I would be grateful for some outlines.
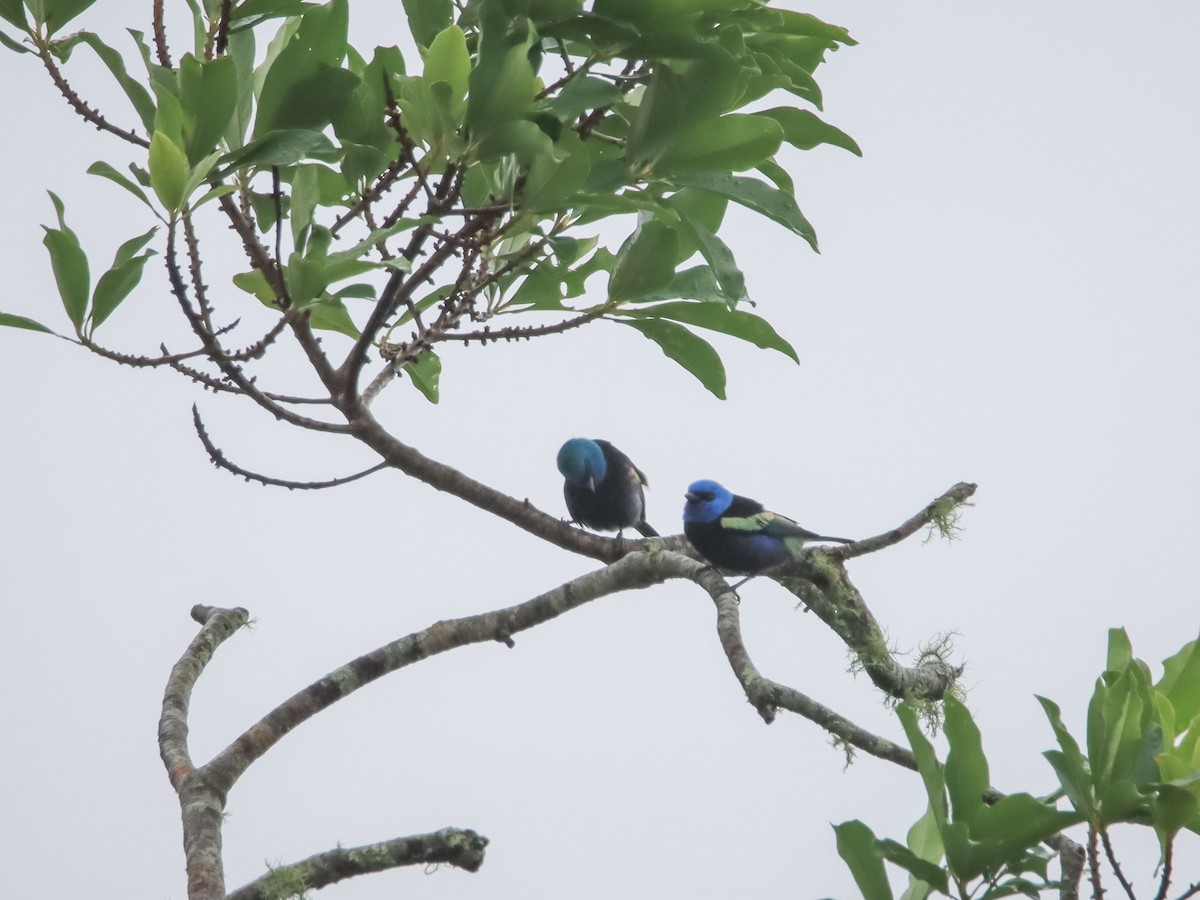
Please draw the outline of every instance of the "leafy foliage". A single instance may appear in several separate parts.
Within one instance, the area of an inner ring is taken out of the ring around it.
[[[1112,629],[1105,673],[1098,680],[1088,709],[1086,752],[1063,723],[1060,709],[1053,701],[1039,697],[1059,747],[1044,753],[1058,777],[1068,809],[1059,810],[1055,802],[1021,794],[1002,796],[991,793],[987,763],[977,727],[964,706],[949,695],[945,702],[945,732],[950,749],[944,764],[939,763],[912,710],[902,705],[897,711],[909,740],[929,801],[928,811],[909,833],[907,845],[877,838],[864,823],[853,821],[836,826],[839,852],[866,898],[892,898],[891,887],[882,876],[884,859],[909,873],[911,883],[904,897],[922,899],[934,890],[944,894],[988,898],[1020,893],[1035,897],[1059,885],[1047,880],[1048,854],[1037,846],[1058,831],[1085,822],[1093,834],[1106,834],[1109,826],[1125,822],[1152,827],[1159,839],[1169,881],[1170,848],[1180,830],[1200,831],[1200,640],[1191,641],[1164,663],[1164,675],[1153,684],[1147,664],[1135,658],[1125,630]]]
[[[249,254],[250,271],[234,283],[279,311],[305,311],[310,324],[377,347],[396,372],[406,369],[426,397],[437,398],[433,348],[443,341],[513,339],[613,318],[648,338],[716,395],[724,396],[725,372],[716,350],[696,329],[715,331],[796,357],[795,351],[765,320],[747,311],[746,280],[718,233],[728,202],[772,219],[816,248],[816,237],[775,157],[784,143],[807,150],[823,142],[859,153],[853,140],[812,112],[765,102],[788,94],[819,108],[822,99],[812,74],[828,52],[853,42],[845,30],[808,16],[741,0],[599,0],[471,0],[459,8],[447,0],[404,1],[416,54],[385,45],[366,55],[348,44],[349,1],[243,0],[221,22],[222,3],[192,4],[195,44],[175,63],[136,31],[133,61],[90,30],[59,39],[54,35],[91,5],[83,0],[0,4],[6,45],[59,65],[81,44],[96,52],[123,91],[144,134],[101,124],[146,149],[144,161],[125,174],[104,160],[89,169],[145,202],[167,226],[168,255],[175,253],[174,233],[200,204],[214,201],[259,229],[262,252]],[[87,254],[61,217],[58,228],[47,229],[46,242],[67,316],[82,338],[101,325],[136,287],[148,252],[133,257],[125,244],[89,302]],[[292,243],[270,262],[273,229]],[[603,274],[609,283],[596,302],[586,281]],[[410,340],[391,339],[400,325],[416,326]],[[5,315],[0,323],[29,328],[25,321]],[[614,230],[629,237],[605,247]],[[255,49],[273,27],[264,55]],[[508,325],[519,314],[532,324]]]

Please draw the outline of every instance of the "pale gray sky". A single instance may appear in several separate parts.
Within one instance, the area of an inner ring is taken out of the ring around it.
[[[860,141],[864,159],[828,147],[788,157],[801,207],[819,230],[823,255],[758,217],[733,217],[727,230],[761,310],[798,349],[802,364],[717,339],[729,371],[729,401],[720,403],[633,331],[604,324],[536,343],[447,350],[439,408],[397,384],[378,407],[403,440],[546,510],[562,509],[554,451],[577,433],[611,438],[650,475],[649,518],[661,531],[677,531],[685,484],[708,476],[826,533],[865,536],[894,526],[959,479],[981,485],[960,543],[909,543],[851,565],[851,575],[900,649],[953,630],[998,789],[1049,791],[1053,775],[1040,755],[1053,741],[1032,693],[1056,698],[1078,732],[1110,626],[1126,625],[1138,654],[1155,665],[1198,630],[1190,548],[1200,543],[1197,443],[1200,96],[1200,7],[1188,2],[818,3],[795,5],[849,28],[861,45],[837,52],[819,72],[829,119]],[[178,808],[157,756],[155,729],[166,674],[196,630],[187,613],[194,602],[248,606],[258,626],[224,645],[196,691],[192,751],[202,761],[287,695],[356,655],[434,621],[517,602],[594,566],[393,472],[333,492],[295,493],[249,485],[212,468],[190,430],[190,404],[198,401],[220,446],[245,466],[314,480],[355,471],[371,461],[357,445],[275,426],[244,401],[214,397],[171,375],[122,369],[42,334],[0,331],[5,641],[0,719],[0,865],[11,897],[184,897]],[[818,728],[788,715],[766,728],[745,701],[717,644],[712,603],[692,586],[677,584],[599,601],[503,646],[470,647],[389,676],[297,730],[252,769],[231,795],[224,845],[231,888],[262,873],[264,863],[450,825],[475,828],[492,840],[481,873],[397,871],[334,889],[343,897],[809,897],[854,895],[828,823],[857,817],[897,840],[923,809],[916,777],[866,757],[848,769]],[[120,241],[149,227],[138,205],[83,170],[114,146],[73,118],[30,57],[0,54],[0,100],[10,120],[0,244],[7,290],[0,309],[64,325],[38,226],[53,219],[45,188],[57,190],[98,271]],[[742,591],[746,642],[762,670],[897,741],[902,732],[865,679],[850,677],[839,641],[776,585],[756,580]],[[120,350],[152,350],[173,310],[152,261],[144,290],[101,331]],[[120,44],[120,26],[146,27],[147,4],[109,0],[78,21]],[[353,22],[364,43],[394,43],[356,3]],[[117,112],[111,89],[79,73],[76,84]],[[246,301],[214,275],[231,308]],[[79,72],[97,71],[81,48]]]

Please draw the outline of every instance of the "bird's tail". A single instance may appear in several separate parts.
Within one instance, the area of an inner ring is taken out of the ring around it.
[[[818,541],[833,542],[845,544],[850,544],[856,542],[852,539],[848,539],[839,537],[827,536],[817,536],[807,540],[812,541]]]
[[[645,537],[660,537],[659,533],[643,520],[634,525],[635,529]]]

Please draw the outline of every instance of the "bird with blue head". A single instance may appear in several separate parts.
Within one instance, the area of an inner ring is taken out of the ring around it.
[[[627,456],[608,441],[600,439],[572,438],[564,443],[558,452],[557,466],[564,479],[564,495],[568,511],[573,521],[597,531],[617,531],[619,537],[624,528],[632,527],[646,537],[654,537],[659,535],[645,520],[644,486],[649,485],[646,477]]]
[[[705,559],[719,568],[748,575],[735,588],[751,577],[779,566],[795,556],[805,543],[816,541],[852,543],[850,539],[820,535],[803,528],[791,519],[765,509],[761,503],[732,493],[717,481],[701,480],[692,483],[688,488],[683,516],[685,535]]]

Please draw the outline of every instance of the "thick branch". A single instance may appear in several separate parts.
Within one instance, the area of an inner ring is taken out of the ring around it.
[[[691,577],[709,593],[717,607],[718,619],[717,629],[720,642],[733,671],[748,699],[766,723],[773,722],[778,708],[786,709],[812,721],[841,740],[874,756],[916,770],[915,759],[910,751],[862,728],[799,691],[765,678],[751,660],[742,638],[740,623],[740,607],[737,596],[715,570],[698,562],[690,561],[693,568]]]
[[[397,440],[362,405],[347,411],[351,432],[397,469],[439,490],[452,494],[485,511],[492,513],[557,546],[598,560],[612,562],[627,552],[645,547],[642,541],[625,541],[620,544],[615,540],[587,533],[539,510],[526,500],[518,500],[474,479],[451,467],[425,456],[416,449]]]
[[[483,862],[488,839],[469,829],[445,828],[429,834],[410,836],[353,848],[342,848],[314,855],[300,862],[272,869],[270,873],[228,894],[228,900],[273,900],[284,895],[319,889],[351,877],[411,865],[444,863],[472,872],[477,872]]]
[[[248,621],[248,613],[244,608],[222,609],[198,605],[192,609],[192,617],[203,626],[171,671],[165,691],[159,725],[160,754],[172,785],[177,789],[183,778],[193,770],[188,744],[188,725],[187,718],[191,694],[197,680],[217,648]]]
[[[384,675],[443,652],[470,644],[500,641],[512,646],[512,636],[541,624],[597,598],[620,591],[648,587],[663,581],[674,573],[657,561],[656,554],[634,553],[609,566],[584,575],[515,606],[453,620],[445,620],[390,643],[347,664],[295,694],[246,731],[204,767],[218,790],[226,793],[246,770],[289,732],[325,708]]]
[[[1079,888],[1086,860],[1086,853],[1083,847],[1060,832],[1044,842],[1058,853],[1060,868],[1060,900],[1079,900]]]
[[[203,625],[201,630],[172,670],[165,693],[159,727],[160,752],[170,780],[180,798],[188,883],[188,895],[191,900],[224,900],[225,894],[221,848],[222,844],[221,829],[225,793],[214,788],[206,777],[204,768],[193,769],[187,742],[188,730],[187,717],[191,694],[197,679],[219,645],[248,621],[248,612],[243,608],[221,609],[198,605],[192,609],[192,617]]]

